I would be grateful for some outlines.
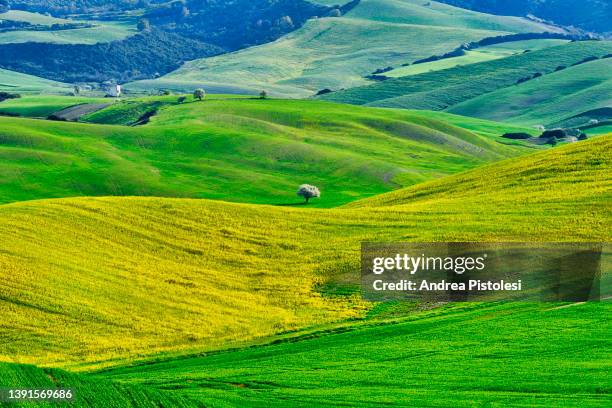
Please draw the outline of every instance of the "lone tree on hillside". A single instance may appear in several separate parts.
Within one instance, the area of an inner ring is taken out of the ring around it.
[[[204,90],[200,88],[195,90],[193,95],[195,99],[202,100],[205,98],[205,94],[206,95]]]
[[[304,197],[306,205],[308,203],[311,198],[319,198],[320,196],[320,190],[315,186],[307,184],[302,184],[297,192],[298,197],[299,196]]]
[[[260,99],[266,99],[267,97],[267,92],[264,90],[263,89],[260,93]]]

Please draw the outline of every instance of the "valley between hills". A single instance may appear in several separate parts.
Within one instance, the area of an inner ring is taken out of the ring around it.
[[[517,1],[512,9],[480,2],[396,0],[236,2],[82,0],[69,7],[57,1],[22,0],[0,2],[0,112],[0,388],[73,389],[75,401],[0,401],[1,407],[267,407],[339,406],[456,407],[492,406],[600,407],[612,404],[610,373],[610,245],[612,227],[612,43],[605,25],[607,8],[592,0],[575,9],[572,25],[557,12],[567,0]],[[599,302],[372,302],[361,296],[361,244],[365,242],[602,242]],[[305,199],[295,193],[305,182],[318,193]]]

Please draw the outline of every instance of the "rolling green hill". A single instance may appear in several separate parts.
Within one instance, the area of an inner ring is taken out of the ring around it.
[[[112,101],[104,98],[80,97],[65,97],[54,95],[27,95],[22,97],[14,99],[6,100],[0,103],[0,115],[21,116],[31,118],[46,118],[56,112],[77,105],[89,103],[100,103]]]
[[[527,153],[531,148],[510,143],[499,136],[506,131],[525,129],[500,126],[494,123],[446,115],[362,108],[316,101],[294,101],[212,97],[202,102],[177,104],[177,96],[116,103],[83,119],[107,123],[132,123],[151,110],[160,109],[148,125],[135,127],[55,122],[17,118],[0,118],[0,202],[72,196],[131,195],[211,198],[242,202],[274,204],[300,204],[295,192],[301,183],[314,183],[322,189],[324,197],[314,202],[314,206],[331,207],[400,187],[458,172],[492,161]],[[108,100],[67,97],[27,98],[0,102],[0,108],[25,115],[44,116],[79,102],[99,103]]]
[[[516,86],[507,87],[484,95],[453,106],[448,111],[456,114],[506,122],[519,123],[525,125],[548,125],[593,109],[612,107],[612,59],[608,58],[579,65],[532,80]]]
[[[384,73],[384,76],[394,78],[420,74],[433,71],[438,71],[454,67],[460,65],[466,65],[498,59],[522,53],[546,48],[567,43],[569,40],[557,39],[538,39],[534,40],[513,41],[481,47],[475,50],[466,51],[465,55],[456,57],[442,59],[435,61],[422,63],[399,67]]]
[[[0,69],[0,91],[3,91],[17,93],[55,93],[62,94],[71,91],[71,85],[49,80],[34,76],[3,69]]]
[[[0,20],[5,20],[23,22],[34,24],[51,26],[53,24],[60,24],[70,22],[70,20],[50,16],[38,13],[23,11],[25,10],[10,10],[4,13],[0,13]]]
[[[40,407],[44,408],[69,406],[86,407],[106,407],[111,408],[134,407],[151,407],[153,403],[157,406],[186,407],[197,407],[198,405],[177,395],[171,395],[152,389],[147,389],[138,386],[124,385],[119,383],[102,380],[98,378],[89,378],[57,369],[38,368],[34,366],[0,363],[0,375],[3,387],[21,388],[25,385],[32,388],[48,390],[59,388],[72,388],[75,402],[68,404],[57,402],[34,402],[30,403],[24,402],[0,402],[0,406],[17,406],[21,408]]]
[[[376,106],[415,109],[445,110],[451,112],[527,125],[551,123],[597,107],[609,106],[612,95],[609,84],[611,59],[607,58],[583,64],[585,60],[595,57],[599,58],[609,56],[612,51],[612,41],[581,41],[499,59],[414,75],[390,79],[375,85],[360,87],[321,96],[325,100]]]
[[[324,290],[331,283],[354,286],[358,279],[360,242],[369,240],[436,241],[609,241],[611,175],[610,135],[503,163],[393,193],[351,208],[314,210],[183,199],[143,198],[85,198],[37,201],[0,205],[0,235],[7,238],[0,253],[3,329],[0,333],[0,359],[18,363],[33,363],[81,370],[125,363],[135,359],[168,357],[183,353],[250,344],[247,349],[130,368],[95,375],[198,400],[210,406],[249,398],[255,404],[308,404],[307,394],[322,401],[384,401],[392,377],[402,402],[420,405],[428,400],[442,406],[457,397],[446,392],[459,387],[477,401],[501,400],[526,404],[535,397],[549,405],[566,405],[578,400],[582,406],[594,406],[610,399],[606,364],[609,303],[570,306],[523,304],[458,305],[409,315],[390,304],[368,305],[355,296],[339,296]],[[557,368],[542,377],[541,367]],[[364,387],[369,393],[354,394],[355,387]],[[276,346],[254,347],[270,340]]]
[[[537,73],[545,74],[552,73],[559,66],[570,66],[592,56],[602,57],[612,52],[612,42],[602,41],[581,41],[548,48],[525,54],[464,66],[457,66],[449,69],[392,79],[373,85],[350,89],[321,96],[321,99],[367,105],[445,109],[452,105],[501,88],[515,85],[518,80]],[[434,82],[438,87],[433,87]]]
[[[516,0],[508,2],[502,1],[478,0],[442,0],[442,2],[457,6],[488,13],[504,15],[514,15],[521,16],[530,14],[562,25],[573,26],[592,31],[609,33],[612,29],[610,22],[612,15],[612,7],[607,0],[585,0],[581,1],[569,0]]]
[[[197,60],[187,63],[176,71],[156,80],[135,82],[127,86],[132,89],[168,88],[180,90],[192,90],[198,87],[206,87],[210,92],[254,94],[265,88],[271,95],[298,97],[308,96],[324,88],[338,89],[368,84],[370,80],[363,78],[375,70],[389,65],[393,66],[438,54],[446,53],[463,43],[506,33],[529,32],[538,32],[557,29],[519,18],[494,16],[464,10],[433,2],[424,3],[417,0],[363,0],[347,14],[338,18],[321,18],[309,21],[300,29],[272,43],[216,57]]]
[[[479,201],[486,195],[488,204],[482,206],[481,211],[493,210],[498,205],[522,202],[544,210],[556,205],[570,206],[579,202],[588,203],[588,207],[603,210],[610,206],[609,201],[612,196],[612,176],[606,173],[612,159],[607,149],[612,144],[608,137],[603,136],[586,143],[577,143],[540,154],[517,158],[479,168],[472,171],[418,185],[408,189],[399,190],[348,204],[348,208],[367,208],[378,207],[384,209],[393,206],[416,203],[426,205],[431,201],[441,206],[441,202],[464,202],[469,199]],[[581,186],[573,192],[571,197],[565,187],[573,184]],[[606,218],[599,220],[603,223],[611,221],[609,213]],[[489,194],[492,185],[496,186],[494,195]],[[586,162],[579,163],[579,158]]]
[[[439,309],[389,321],[347,325],[336,331],[321,331],[262,347],[240,349],[231,352],[163,362],[104,372],[94,378],[111,378],[123,384],[136,384],[159,390],[173,389],[172,394],[198,400],[211,407],[241,406],[258,407],[321,406],[350,406],[371,407],[392,406],[445,407],[503,406],[522,407],[599,407],[611,404],[608,356],[610,321],[606,318],[612,308],[608,302],[583,304],[565,308],[557,305],[521,304],[470,304]]]

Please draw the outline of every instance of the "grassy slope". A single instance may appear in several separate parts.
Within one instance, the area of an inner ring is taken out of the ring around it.
[[[359,243],[365,240],[452,241],[507,240],[550,241],[610,241],[610,135],[497,165],[364,202],[357,208],[306,210],[208,201],[152,198],[86,198],[28,202],[0,206],[0,235],[7,237],[0,256],[2,284],[0,355],[13,362],[68,366],[83,362],[100,366],[163,351],[172,352],[216,348],[286,331],[364,315],[369,308],[353,297],[322,296],[315,288],[328,280],[354,282],[359,269]],[[597,391],[605,393],[610,384],[599,361],[606,361],[602,355],[610,322],[602,316],[608,305],[587,305],[554,312],[568,320],[551,318],[536,306],[511,305],[450,315],[447,320],[406,321],[400,326],[373,327],[359,333],[210,357],[206,360],[176,361],[163,376],[158,366],[137,369],[146,377],[131,375],[122,379],[184,390],[211,403],[223,398],[307,398],[299,383],[321,398],[349,398],[350,383],[387,388],[381,378],[393,378],[404,401],[443,397],[436,389],[455,388],[465,380],[464,389],[478,399],[507,398],[517,392],[528,403],[530,391],[544,398],[594,398]],[[558,381],[551,385],[535,371],[543,364],[555,368]],[[254,365],[256,361],[279,372],[292,371],[292,376],[277,377],[274,370],[263,372]],[[570,348],[572,358],[562,364],[558,352]],[[449,360],[464,367],[451,377]],[[409,387],[416,387],[431,387],[429,397]],[[564,380],[580,374],[583,384]],[[210,389],[213,378],[220,378],[217,391]],[[262,387],[269,392],[254,394],[251,387]],[[248,385],[238,391],[230,383]],[[425,381],[428,375],[441,380]],[[541,357],[534,365],[533,354]],[[518,352],[516,359],[505,358]]]
[[[5,13],[0,13],[0,20],[5,20],[25,22],[33,24],[43,25],[47,25],[69,23],[70,20],[58,18],[37,13],[34,13],[21,10],[10,10]]]
[[[550,75],[560,65],[569,66],[591,56],[603,56],[612,52],[612,41],[592,42],[577,42],[501,59],[465,66],[459,66],[444,70],[388,80],[381,83],[365,87],[360,87],[322,96],[322,99],[343,102],[376,106],[442,110],[503,88],[513,88],[519,79],[539,73]],[[585,106],[584,110],[590,109],[590,106]],[[587,82],[589,78],[580,78]],[[580,83],[577,78],[574,83]]]
[[[34,76],[3,69],[0,69],[0,91],[19,93],[65,93],[71,91],[72,87],[68,84],[58,82],[49,80]]]
[[[589,129],[584,132],[590,135],[599,135],[603,134],[612,133],[612,125],[605,125],[607,126],[602,126]]]
[[[93,21],[94,27],[65,30],[33,31],[23,30],[0,33],[0,44],[5,43],[20,43],[29,41],[68,44],[94,44],[100,42],[108,42],[122,39],[130,35],[135,33],[134,24],[129,22],[119,22],[107,21],[101,22]],[[50,25],[56,23],[60,24],[74,22],[73,20],[59,19],[35,13],[30,13],[17,10],[12,10],[7,13],[0,14],[0,19],[3,19],[28,22],[32,24]]]
[[[361,406],[468,407],[480,406],[545,407],[601,407],[611,404],[609,369],[609,334],[612,326],[607,316],[612,308],[610,303],[590,303],[562,309],[555,305],[521,304],[465,304],[418,314],[386,323],[352,324],[335,333],[318,332],[304,338],[263,347],[242,349],[236,351],[105,372],[94,378],[112,378],[128,384],[140,384],[151,388],[174,389],[173,393],[201,401],[211,407]]]
[[[522,53],[528,50],[532,51],[542,49],[567,43],[567,40],[546,39],[542,40],[533,40],[517,41],[482,47],[476,50],[466,52],[466,55],[457,57],[443,59],[436,61],[400,67],[388,72],[383,73],[385,76],[394,78],[419,74],[451,68],[460,65],[466,65],[498,59]]]
[[[590,208],[604,209],[609,208],[612,195],[612,175],[606,174],[612,161],[609,149],[612,144],[608,136],[602,136],[585,143],[578,143],[565,147],[551,150],[543,154],[528,156],[505,161],[439,180],[421,184],[408,189],[404,189],[351,203],[346,207],[355,208],[379,208],[386,209],[390,206],[396,206],[417,202],[425,206],[431,201],[439,205],[443,202],[453,203],[457,201],[471,200],[475,203],[482,199],[483,194],[488,196],[487,204],[482,206],[480,211],[485,212],[505,203],[524,202],[542,209],[556,210],[558,206],[570,207],[578,201],[586,202]],[[568,197],[568,189],[573,184],[579,187],[572,192],[573,197]],[[494,195],[487,195],[492,185],[497,187]],[[610,221],[610,214],[606,214],[608,219],[600,221]],[[580,158],[584,163],[578,162]]]
[[[62,97],[54,95],[41,95],[29,96],[27,95],[20,98],[6,100],[0,103],[0,113],[7,115],[15,115],[30,118],[45,118],[54,113],[72,106],[88,103],[107,103],[112,102],[112,99],[104,98],[78,97]]]
[[[73,388],[75,403],[65,404],[57,402],[10,403],[4,404],[0,401],[0,406],[25,408],[36,407],[46,408],[55,407],[104,407],[108,408],[137,407],[165,406],[181,407],[194,407],[198,405],[177,395],[170,396],[162,392],[137,386],[124,385],[99,379],[92,379],[55,369],[44,369],[28,365],[20,365],[0,363],[0,375],[2,387],[20,389],[25,386],[36,389]]]
[[[389,65],[396,65],[447,52],[464,42],[509,32],[544,31],[547,27],[518,18],[493,16],[458,9],[436,3],[428,7],[423,5],[421,1],[373,0],[363,0],[357,7],[341,18],[324,18],[308,21],[304,27],[272,43],[216,57],[190,62],[178,70],[157,80],[136,82],[127,86],[136,89],[153,87],[186,90],[204,86],[212,92],[245,93],[252,94],[264,89],[274,95],[298,97],[312,94],[318,90],[326,87],[334,89],[363,85],[369,82],[364,76],[379,68]]]
[[[449,111],[457,114],[482,118],[492,120],[499,120],[526,125],[549,124],[581,113],[587,110],[605,107],[612,107],[612,59],[608,58],[576,66],[515,86],[508,87],[459,104],[452,107]]]
[[[150,195],[223,199],[234,201],[274,204],[294,204],[300,201],[295,195],[298,185],[307,182],[322,188],[325,199],[316,201],[314,205],[331,207],[407,185],[472,168],[487,162],[528,152],[529,148],[499,144],[504,128],[488,122],[446,116],[458,121],[456,126],[447,124],[445,118],[430,117],[428,113],[373,109],[311,101],[256,100],[248,99],[218,99],[212,97],[205,102],[163,107],[147,126],[134,127],[64,123],[16,118],[0,118],[0,174],[0,202],[44,198],[90,195]],[[117,123],[133,121],[142,111],[129,101],[98,112],[88,119]],[[74,101],[73,97],[48,100],[51,106]],[[140,100],[145,106],[155,101],[168,102],[177,97]],[[25,109],[33,109],[24,98],[17,103]]]

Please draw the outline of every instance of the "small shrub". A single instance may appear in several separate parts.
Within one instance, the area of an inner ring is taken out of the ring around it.
[[[392,66],[388,66],[384,68],[380,68],[376,70],[371,74],[373,75],[382,74],[393,70],[394,69]]]
[[[600,58],[596,56],[590,56],[572,65],[575,66],[580,65],[586,63],[597,60]]]
[[[501,136],[504,138],[515,140],[523,140],[531,138],[531,135],[524,133],[518,132],[520,133],[507,133]]]
[[[19,94],[14,94],[6,92],[0,92],[0,102],[1,102],[8,99],[16,99],[21,97],[21,95]]]
[[[548,138],[562,139],[568,136],[567,132],[563,129],[554,129],[552,130],[548,130],[543,132],[540,137],[541,138],[550,139]]]
[[[376,81],[384,81],[388,79],[389,79],[389,77],[382,75],[369,75],[364,78]]]
[[[520,78],[516,83],[517,85],[528,81],[532,78],[530,77],[523,77],[525,78]]]

